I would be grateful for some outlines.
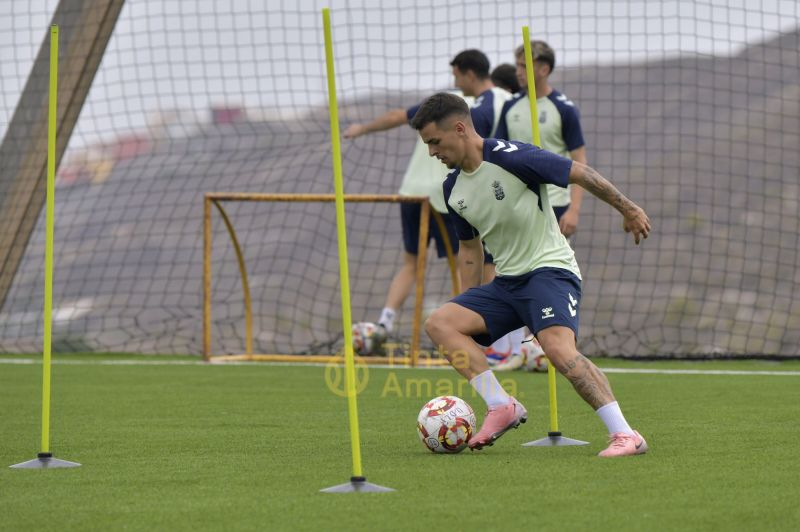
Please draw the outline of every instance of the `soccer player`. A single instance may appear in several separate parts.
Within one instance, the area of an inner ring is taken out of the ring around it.
[[[580,272],[572,250],[558,226],[544,185],[553,184],[564,188],[569,184],[578,184],[622,213],[624,231],[631,232],[637,245],[652,230],[647,214],[592,168],[528,144],[480,137],[473,127],[468,108],[461,98],[441,92],[426,100],[410,122],[428,146],[429,153],[453,169],[444,182],[444,196],[460,241],[459,262],[463,287],[467,290],[432,313],[425,323],[426,331],[457,371],[469,381],[489,407],[480,431],[469,440],[471,449],[481,449],[527,419],[527,412],[522,404],[503,390],[487,363],[479,344],[525,325],[536,335],[551,362],[571,383],[580,396],[595,409],[610,433],[610,446],[599,454],[604,457],[642,454],[648,450],[646,442],[626,421],[603,372],[576,350],[581,292]],[[483,250],[481,239],[494,256],[498,276],[491,283],[480,286]]]
[[[586,165],[586,149],[577,108],[574,102],[548,84],[555,65],[555,52],[545,41],[532,41],[531,45],[541,144],[543,149],[582,163]],[[515,50],[516,62],[516,78],[523,89],[504,105],[496,134],[496,138],[532,143],[532,129],[529,98],[527,92],[527,73],[523,44]],[[576,232],[584,190],[580,187],[569,185],[566,189],[548,184],[546,188],[562,234],[569,238]],[[500,371],[518,369],[524,364],[522,354],[512,353],[495,367]],[[519,344],[524,336],[524,331],[514,331],[506,337],[512,346]],[[495,343],[502,347],[505,343],[501,340]],[[484,272],[490,278],[492,272]]]
[[[535,87],[537,102],[541,148],[586,165],[586,149],[580,122],[578,107],[568,97],[553,88],[548,82],[555,65],[555,52],[545,41],[531,41]],[[527,92],[527,76],[523,44],[516,49],[516,75],[522,89],[503,106],[496,134],[496,138],[532,143],[532,129],[529,98]],[[565,189],[554,185],[547,185],[547,190],[562,233],[569,238],[575,233],[579,219],[583,190],[579,187],[569,186]]]
[[[490,64],[488,58],[479,50],[470,49],[461,52],[450,62],[455,86],[468,98],[475,98],[471,108],[471,117],[476,129],[485,136],[490,136],[495,132],[503,104],[512,96],[509,92],[493,86],[489,75]],[[392,332],[397,311],[401,308],[415,284],[419,233],[420,205],[402,203],[401,216],[405,252],[402,265],[392,280],[383,309],[379,318],[377,330],[373,333],[372,344],[378,346],[385,340],[387,334]],[[416,195],[429,196],[431,206],[444,215],[446,226],[451,227],[442,193],[441,184],[448,171],[446,167],[428,156],[426,146],[418,141],[399,190],[400,195]],[[367,124],[351,124],[344,132],[344,138],[353,139],[365,134],[391,129],[410,122],[420,105],[416,105],[408,109],[392,109]],[[439,259],[447,255],[437,224],[431,223],[431,237],[435,238]],[[449,228],[449,238],[456,252],[458,242],[455,233]]]
[[[517,75],[515,66],[510,64],[505,63],[497,66],[492,71],[490,77],[494,85],[507,91],[512,94],[515,94],[520,91],[520,84]]]

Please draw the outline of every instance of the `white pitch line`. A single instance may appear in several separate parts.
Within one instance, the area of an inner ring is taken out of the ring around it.
[[[55,365],[120,365],[124,366],[129,365],[154,365],[159,366],[166,365],[168,366],[173,365],[177,366],[184,365],[206,365],[201,361],[151,360],[72,360],[59,359],[50,361]],[[42,363],[41,359],[6,359],[0,358],[0,364],[25,365]]]
[[[800,371],[772,371],[750,370],[692,370],[670,369],[649,369],[627,368],[599,368],[606,373],[653,374],[699,375],[767,375],[790,376],[800,376]]]
[[[204,366],[208,367],[241,366],[282,366],[305,367],[323,367],[327,364],[311,362],[272,362],[230,361],[209,363],[199,360],[78,360],[58,359],[51,362],[57,365],[87,365],[110,366]],[[732,375],[755,376],[761,375],[768,376],[800,376],[800,371],[791,370],[783,371],[748,370],[706,370],[684,369],[654,369],[632,368],[600,368],[606,373],[631,374],[684,375]],[[41,359],[23,358],[0,358],[0,364],[19,365],[26,365],[41,364]],[[383,369],[414,369],[407,366],[369,365],[368,368]],[[445,366],[427,368],[416,368],[419,369],[450,369]]]

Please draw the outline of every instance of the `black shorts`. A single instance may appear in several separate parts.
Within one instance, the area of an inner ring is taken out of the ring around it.
[[[560,221],[561,218],[566,211],[569,207],[569,205],[564,205],[566,206],[556,207],[552,207],[554,212],[556,216],[557,221]]]
[[[414,255],[418,255],[419,235],[419,227],[421,211],[421,203],[400,203],[404,248],[407,253]],[[439,230],[439,226],[431,214],[428,237],[428,245],[432,237],[436,241],[437,253],[439,258],[446,257],[447,253],[442,236]],[[445,225],[452,250],[455,255],[458,252],[459,242],[453,226],[450,220],[449,214],[440,213]]]

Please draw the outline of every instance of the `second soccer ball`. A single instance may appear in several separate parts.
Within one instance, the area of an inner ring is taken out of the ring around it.
[[[352,339],[354,352],[361,356],[366,356],[378,354],[381,349],[386,337],[385,329],[382,327],[370,322],[359,322],[352,325]]]
[[[544,352],[534,335],[531,334],[527,336],[522,345],[522,352],[524,359],[524,363],[523,367],[528,371],[535,372],[546,372],[548,368],[548,361]]]

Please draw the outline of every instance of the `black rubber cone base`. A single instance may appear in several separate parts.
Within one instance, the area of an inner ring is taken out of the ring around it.
[[[391,488],[381,486],[367,482],[365,477],[351,477],[351,482],[320,490],[321,492],[330,493],[371,492],[394,492],[395,490]]]
[[[548,437],[526,443],[521,445],[527,447],[535,447],[539,446],[543,447],[558,446],[575,446],[588,445],[590,442],[563,437],[560,432],[548,432]]]
[[[52,457],[52,454],[48,453],[39,453],[38,457],[32,460],[10,466],[10,468],[29,469],[69,468],[80,467],[80,463],[57,459]]]

